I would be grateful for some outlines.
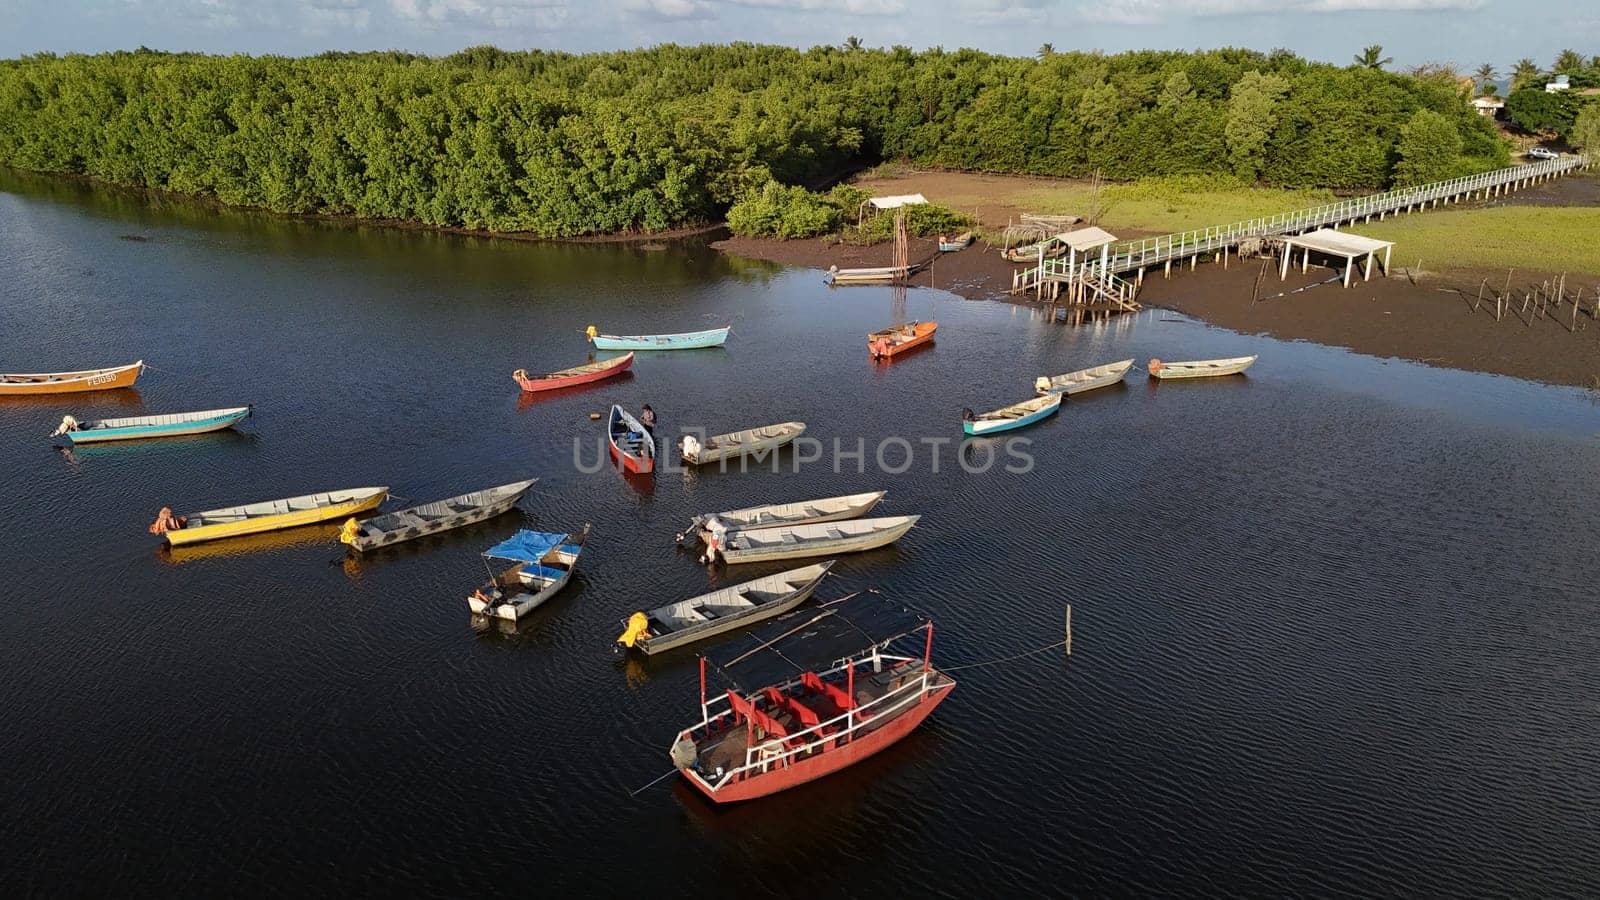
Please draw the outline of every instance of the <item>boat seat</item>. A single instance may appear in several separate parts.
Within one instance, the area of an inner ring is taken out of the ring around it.
[[[856,706],[855,702],[844,689],[836,685],[823,681],[815,673],[806,672],[801,675],[801,683],[808,689],[827,698],[842,711],[848,710]]]
[[[821,721],[817,713],[797,700],[783,693],[772,687],[763,688],[762,694],[774,708],[780,708],[790,713],[801,725],[805,729],[819,725]]]
[[[528,563],[523,566],[519,573],[519,577],[526,581],[526,577],[531,575],[553,580],[559,579],[566,574],[566,570],[558,569],[533,563]]]

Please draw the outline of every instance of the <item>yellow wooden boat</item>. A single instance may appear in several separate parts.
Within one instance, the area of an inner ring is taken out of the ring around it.
[[[164,507],[150,531],[161,536],[173,547],[214,540],[279,530],[347,517],[376,508],[386,499],[388,487],[367,487],[355,489],[322,493],[201,512],[180,518]]]

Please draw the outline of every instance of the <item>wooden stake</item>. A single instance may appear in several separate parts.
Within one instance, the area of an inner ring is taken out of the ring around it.
[[[1071,655],[1072,636],[1071,613],[1071,604],[1066,605],[1065,630],[1065,648],[1067,656]]]

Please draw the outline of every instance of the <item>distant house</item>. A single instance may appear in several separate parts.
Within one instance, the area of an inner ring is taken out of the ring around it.
[[[1473,105],[1477,113],[1481,116],[1492,118],[1497,118],[1504,108],[1505,102],[1497,97],[1484,96],[1473,99]]]
[[[1555,93],[1568,90],[1570,87],[1570,77],[1567,75],[1556,75],[1552,79],[1545,87],[1546,93]]]

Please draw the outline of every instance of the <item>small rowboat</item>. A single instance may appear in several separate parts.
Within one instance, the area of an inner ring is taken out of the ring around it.
[[[1044,244],[1036,244],[1006,249],[1002,253],[1003,258],[1013,263],[1028,263],[1037,264],[1040,260],[1040,248],[1050,244],[1044,251],[1044,258],[1049,259],[1057,258],[1066,254],[1068,247],[1064,243],[1050,242]]]
[[[410,508],[360,521],[352,517],[345,524],[339,539],[359,553],[469,525],[498,516],[515,506],[538,479],[529,479]]]
[[[804,422],[789,422],[781,424],[759,427],[729,434],[710,437],[703,444],[691,435],[686,435],[683,440],[682,457],[685,462],[698,465],[721,461],[745,455],[758,454],[778,448],[794,440],[804,433],[806,426]]]
[[[1039,394],[1058,393],[1070,395],[1085,392],[1120,382],[1133,364],[1133,360],[1129,359],[1052,377],[1041,376],[1036,381],[1036,390]]]
[[[680,542],[687,536],[700,541],[714,520],[724,529],[735,531],[790,525],[810,524],[853,519],[866,515],[883,499],[886,490],[791,503],[766,505],[701,515],[694,518],[686,530],[678,535]]]
[[[387,496],[388,487],[368,487],[357,489],[315,494],[195,513],[183,519],[173,516],[170,509],[163,509],[160,517],[150,528],[152,533],[163,535],[168,544],[174,547],[225,538],[285,529],[345,517],[376,508]]]
[[[911,529],[921,517],[912,515],[774,527],[731,532],[721,556],[730,564],[792,559],[866,551],[893,543]]]
[[[617,405],[613,405],[608,426],[608,437],[611,455],[626,471],[643,474],[653,472],[655,463],[656,447],[653,435],[634,417]]]
[[[541,605],[565,586],[571,577],[590,529],[587,523],[581,532],[574,534],[546,533],[524,529],[483,553],[486,562],[493,559],[512,561],[516,564],[497,575],[467,598],[471,613],[513,621]]]
[[[1245,357],[1222,359],[1175,362],[1164,362],[1158,359],[1151,359],[1148,368],[1148,374],[1152,377],[1163,380],[1186,379],[1232,375],[1242,373],[1259,358],[1253,355]]]
[[[896,266],[841,269],[836,266],[831,266],[828,273],[829,283],[837,285],[890,283],[908,278],[918,270],[916,266]]]
[[[666,651],[711,638],[785,613],[804,602],[814,591],[835,562],[828,561],[764,577],[645,612],[635,612],[625,623],[625,630],[616,640],[620,646],[642,650],[646,654]]]
[[[805,670],[790,679],[747,693],[741,687],[716,696],[707,696],[704,658],[700,674],[702,721],[677,733],[668,754],[683,778],[715,803],[732,803],[756,799],[827,776],[886,749],[913,732],[935,707],[951,694],[957,682],[931,664],[932,622],[928,622],[906,633],[874,644],[825,667]],[[914,640],[922,645],[913,650],[905,646]]]
[[[1032,424],[1058,411],[1065,394],[1050,393],[1002,408],[967,418],[963,423],[964,434],[980,435],[1016,429]]]
[[[622,374],[630,368],[635,356],[630,352],[623,356],[591,363],[541,375],[530,375],[523,369],[516,370],[512,376],[523,392],[537,392],[554,390],[594,382]]]
[[[606,350],[674,350],[708,348],[722,346],[727,338],[732,326],[702,331],[674,334],[624,336],[600,334],[593,326],[589,326],[587,333],[590,340],[597,349]]]
[[[873,359],[885,359],[901,353],[930,341],[938,328],[937,322],[914,322],[868,334],[869,351]]]
[[[27,395],[95,391],[131,387],[143,371],[144,365],[142,360],[132,364],[118,367],[72,372],[37,374],[0,374],[0,395]]]
[[[969,230],[949,240],[941,239],[939,243],[939,250],[942,252],[955,252],[964,249],[972,243],[975,237],[975,232]]]
[[[254,407],[245,407],[173,414],[98,420],[80,422],[71,416],[65,417],[54,436],[64,436],[74,445],[110,441],[194,435],[226,429],[249,416]]]

